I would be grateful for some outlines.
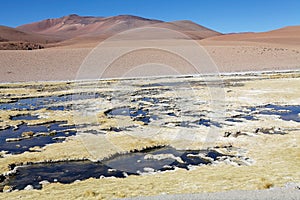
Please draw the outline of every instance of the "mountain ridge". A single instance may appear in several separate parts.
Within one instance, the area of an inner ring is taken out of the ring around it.
[[[189,20],[182,20],[167,22],[161,20],[149,19],[132,15],[121,15],[105,17],[84,16],[80,16],[76,14],[71,14],[57,18],[51,18],[19,26],[15,28],[0,26],[0,49],[10,49],[10,45],[14,42],[12,49],[17,49],[20,44],[25,42],[34,46],[52,47],[59,46],[90,43],[95,43],[106,39],[112,36],[122,32],[138,28],[162,28],[177,32],[182,33],[182,38],[207,41],[237,41],[276,43],[286,43],[291,44],[295,42],[294,38],[296,38],[296,44],[300,43],[300,26],[289,26],[265,32],[257,33],[253,32],[243,33],[239,33],[223,34]],[[132,39],[136,39],[134,35]],[[148,34],[151,36],[152,32]],[[18,49],[24,49],[23,47]],[[30,46],[28,49],[32,49]]]
[[[196,31],[200,33],[202,31],[207,33],[198,35],[200,36],[195,39],[201,39],[212,36],[220,35],[221,34],[213,30],[197,24],[191,21],[185,20],[178,21],[172,22],[166,22],[159,20],[153,19],[149,19],[137,16],[129,15],[122,15],[107,17],[101,17],[81,16],[74,14],[73,14],[59,18],[48,19],[37,22],[32,23],[23,25],[16,28],[18,30],[31,33],[35,33],[55,36],[60,37],[64,40],[82,36],[111,36],[118,33],[128,30],[136,28],[145,27],[156,27],[167,28],[181,32]]]

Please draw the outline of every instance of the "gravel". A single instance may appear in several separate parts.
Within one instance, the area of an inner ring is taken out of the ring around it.
[[[283,188],[272,188],[267,190],[245,191],[233,191],[223,192],[211,193],[191,194],[169,195],[163,195],[148,197],[126,198],[129,200],[300,200],[300,187],[294,184],[290,184]]]

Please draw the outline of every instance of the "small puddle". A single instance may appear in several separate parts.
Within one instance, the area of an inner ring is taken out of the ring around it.
[[[280,116],[281,119],[287,121],[291,121],[300,122],[300,114],[299,116],[300,110],[300,105],[290,105],[284,106],[269,104],[265,106],[264,106],[262,110],[259,109],[259,114],[268,115],[276,115]]]
[[[142,101],[154,103],[159,103],[159,100],[156,98],[144,97],[140,100]]]
[[[37,120],[38,118],[38,116],[29,114],[24,114],[26,115],[18,115],[10,117],[11,120]]]
[[[111,177],[124,178],[129,175],[153,172],[172,170],[176,168],[183,168],[188,170],[190,166],[195,166],[211,164],[213,160],[217,160],[226,155],[224,155],[214,150],[191,150],[189,151],[177,150],[171,147],[158,147],[154,148],[130,153],[122,155],[118,154],[109,159],[99,162],[92,162],[87,160],[81,161],[64,161],[48,163],[29,164],[17,167],[12,174],[6,176],[1,185],[10,185],[14,191],[16,189],[23,190],[26,186],[31,185],[36,189],[42,189],[41,181],[47,181],[51,183],[55,182],[66,183],[64,184],[71,183],[77,180],[84,180],[90,178]]]
[[[133,99],[132,102],[141,102],[139,101],[144,102],[154,103],[155,104],[160,102],[159,99],[150,97],[142,97],[144,98]]]
[[[254,116],[257,114],[264,115],[276,115],[280,117],[280,119],[287,121],[291,121],[300,122],[300,114],[299,116],[300,110],[300,105],[288,105],[284,106],[271,104],[267,104],[267,105],[255,107],[249,107],[245,108],[248,110],[238,110],[238,112],[242,112],[246,114],[244,114],[238,115],[226,120],[226,121],[235,122],[240,122],[239,119],[253,120],[257,120],[258,119]]]
[[[47,108],[47,110],[58,111],[59,110],[60,111],[71,110],[72,108],[72,106],[70,105],[66,105],[68,106],[51,106]]]
[[[148,111],[141,110],[141,109],[136,110],[131,108],[125,107],[121,108],[117,108],[106,111],[105,114],[108,116],[129,116],[135,120],[144,122],[146,124],[150,123],[150,119],[154,120],[157,119],[157,116],[149,116],[149,115]]]
[[[207,127],[209,127],[213,126],[221,128],[222,127],[220,123],[214,121],[208,120],[210,119],[205,119],[201,118],[198,122],[199,125],[203,125]]]
[[[66,95],[62,96],[57,96],[39,97],[31,98],[19,99],[15,102],[9,103],[4,103],[0,104],[0,109],[3,110],[38,110],[43,108],[47,108],[51,103],[56,103],[60,102],[71,101],[72,99],[72,95]]]
[[[76,134],[76,131],[74,131],[75,126],[62,126],[67,122],[60,122],[58,123],[52,123],[36,126],[30,126],[26,124],[19,125],[17,129],[11,127],[11,128],[0,131],[0,145],[1,143],[0,151],[6,151],[12,154],[19,154],[29,150],[33,147],[42,147],[48,144],[65,141],[65,137],[71,136]]]
[[[239,123],[244,122],[242,120],[231,118],[229,118],[224,121],[228,122],[232,122]]]
[[[15,102],[5,103],[1,103],[0,106],[0,110],[38,110],[44,108],[48,108],[51,110],[61,110],[62,108],[63,107],[51,106],[51,104],[56,103],[54,104],[75,100],[73,101],[80,100],[90,99],[103,97],[104,96],[99,93],[81,93],[79,94],[71,94],[59,96],[36,97],[32,98],[16,99],[16,101]]]

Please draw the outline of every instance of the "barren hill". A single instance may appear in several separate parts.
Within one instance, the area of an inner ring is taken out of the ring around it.
[[[59,36],[68,39],[80,36],[89,36],[110,35],[130,29],[148,25],[161,22],[157,20],[152,20],[134,16],[124,15],[117,16],[104,18],[102,17],[84,17],[72,14],[74,15],[65,16],[60,18],[54,19],[49,19],[37,22],[31,24],[23,25],[16,28],[19,30],[28,32]]]
[[[256,33],[244,33],[228,34],[220,36],[209,38],[205,40],[212,41],[242,41],[255,42],[266,43],[275,44],[296,45],[300,45],[300,26],[289,26],[283,28],[266,32]]]
[[[20,49],[24,50],[29,49],[38,49],[43,48],[45,44],[50,43],[55,43],[61,41],[59,38],[50,36],[42,35],[34,33],[29,33],[21,31],[17,29],[5,26],[0,26],[0,49],[9,50],[15,50]]]
[[[42,34],[64,38],[65,40],[77,38],[72,42],[75,43],[79,37],[78,41],[82,41],[82,37],[88,40],[91,38],[106,38],[115,34],[128,30],[141,27],[156,27],[169,29],[180,32],[186,34],[194,39],[201,39],[218,35],[220,35],[220,33],[204,27],[190,21],[185,21],[165,22],[158,20],[148,19],[140,17],[128,15],[122,15],[110,17],[84,17],[72,14],[74,15],[65,16],[60,18],[54,19],[49,19],[38,22],[33,23],[24,25],[17,27],[18,30],[23,31],[34,33]]]

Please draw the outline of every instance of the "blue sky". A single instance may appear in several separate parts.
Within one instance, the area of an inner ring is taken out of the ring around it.
[[[237,32],[246,32],[250,31],[257,32],[270,30],[292,25],[300,25],[300,0],[1,0],[0,25],[12,26],[13,27],[23,24],[41,20],[43,19],[60,17],[70,14],[74,14],[94,16],[110,16],[124,14],[128,14],[167,21],[184,20],[182,19],[191,20],[197,23],[224,33]]]

